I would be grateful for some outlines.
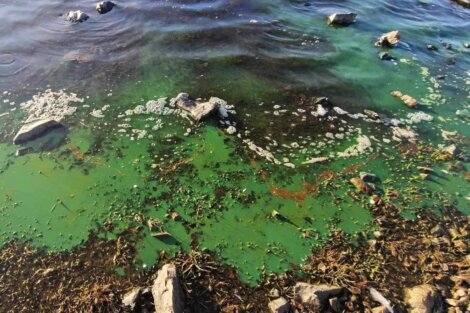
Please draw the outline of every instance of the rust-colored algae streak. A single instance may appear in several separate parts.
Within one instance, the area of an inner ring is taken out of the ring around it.
[[[298,204],[302,204],[307,198],[307,192],[304,190],[296,191],[292,191],[285,189],[279,188],[275,186],[271,185],[270,188],[272,195],[288,200],[293,200]]]

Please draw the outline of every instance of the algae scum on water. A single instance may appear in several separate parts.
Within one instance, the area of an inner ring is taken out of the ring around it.
[[[401,45],[390,51],[395,60],[385,62],[376,57],[380,50],[372,44],[382,31],[359,17],[355,25],[343,29],[326,25],[324,13],[333,9],[319,3],[320,13],[298,4],[252,4],[245,7],[233,4],[222,14],[216,9],[177,6],[173,14],[185,18],[168,20],[163,30],[150,23],[146,24],[146,43],[117,80],[115,70],[94,73],[80,81],[82,71],[101,64],[90,57],[67,58],[47,69],[52,74],[44,78],[48,85],[35,90],[21,86],[11,86],[1,94],[0,193],[0,241],[2,245],[15,239],[54,251],[65,251],[83,244],[92,232],[106,239],[132,234],[137,254],[135,267],[150,268],[164,251],[169,254],[196,249],[212,251],[224,263],[233,266],[244,281],[255,284],[269,272],[280,273],[299,265],[337,229],[344,231],[352,239],[374,232],[369,206],[383,199],[394,203],[406,218],[415,218],[415,209],[424,208],[439,214],[442,207],[453,206],[465,214],[470,214],[469,171],[469,74],[465,69],[470,53],[461,46],[450,51],[425,51],[425,41],[439,42],[444,33],[419,24],[404,27]],[[16,145],[10,142],[26,120],[47,118],[62,123],[63,127],[50,130],[35,139]],[[176,105],[175,97],[185,90],[198,104],[216,102],[217,109],[200,122]],[[240,31],[239,39],[230,28],[221,30],[222,37],[211,28],[198,27],[181,35],[177,30],[187,20],[209,19],[213,13]],[[394,90],[416,99],[418,105],[413,110],[391,95]],[[462,39],[451,27],[442,26],[456,47]],[[455,67],[449,67],[444,60],[450,57],[459,59]],[[416,4],[420,10],[433,10],[423,4]],[[238,10],[248,10],[249,14],[237,15]],[[123,15],[123,7],[112,10]],[[396,27],[390,19],[386,27]],[[122,66],[117,55],[116,68]],[[145,13],[135,13],[141,20]]]

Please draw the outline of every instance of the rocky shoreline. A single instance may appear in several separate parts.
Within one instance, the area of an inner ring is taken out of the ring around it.
[[[122,234],[116,241],[104,241],[93,237],[82,247],[68,253],[48,253],[20,243],[9,244],[0,251],[0,289],[4,300],[0,305],[0,311],[31,312],[36,310],[70,312],[84,311],[143,312],[218,312],[442,312],[465,312],[469,310],[470,260],[468,245],[470,227],[469,218],[448,207],[443,217],[423,212],[413,221],[402,219],[397,208],[382,202],[372,208],[377,229],[371,238],[366,235],[357,239],[357,245],[351,244],[349,238],[339,231],[332,236],[328,244],[311,255],[303,266],[292,265],[292,271],[279,275],[265,272],[258,286],[248,286],[239,280],[234,269],[223,265],[212,255],[195,249],[188,254],[179,254],[174,258],[161,254],[160,263],[149,271],[137,270],[134,264],[133,234]],[[126,275],[120,276],[114,271],[115,267],[125,268]]]

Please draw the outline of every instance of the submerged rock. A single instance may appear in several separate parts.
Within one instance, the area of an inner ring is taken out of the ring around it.
[[[161,313],[183,313],[184,303],[183,293],[177,276],[176,269],[174,264],[165,264],[158,272],[157,277],[154,282],[152,289],[152,294],[154,299],[155,311]]]
[[[391,95],[395,97],[400,98],[403,103],[410,108],[416,108],[418,103],[416,99],[399,91],[394,91],[390,93],[392,94]]]
[[[14,144],[17,144],[28,141],[37,137],[41,135],[51,129],[62,125],[53,119],[46,119],[44,120],[38,120],[27,123],[22,126],[14,138],[13,141]]]
[[[75,11],[69,11],[66,17],[66,20],[70,22],[76,23],[80,23],[86,21],[89,17],[87,14],[79,10]]]
[[[470,48],[470,43],[466,42],[467,43],[463,43],[463,46],[466,48]]]
[[[287,300],[283,297],[279,298],[270,302],[269,302],[268,306],[271,313],[285,313],[289,312],[290,308],[290,306]]]
[[[346,26],[351,24],[355,22],[356,20],[357,14],[353,13],[337,13],[330,15],[328,18],[328,23],[331,24]]]
[[[409,309],[409,313],[434,313],[443,312],[442,300],[440,295],[437,290],[433,287],[427,284],[423,284],[412,288],[405,289],[405,302]]]
[[[428,50],[433,51],[438,51],[438,48],[435,46],[431,44],[427,44],[427,46],[426,46]]]
[[[394,57],[388,53],[386,52],[380,52],[379,54],[379,58],[382,60],[388,60],[386,61],[394,60]]]
[[[399,31],[395,30],[397,31],[392,31],[381,35],[375,44],[377,46],[388,47],[392,48],[396,46],[399,43],[400,35]]]
[[[113,2],[109,1],[103,1],[98,3],[97,2],[96,9],[100,14],[105,14],[109,12],[113,9],[115,5]]]
[[[320,310],[323,305],[325,305],[328,299],[337,295],[342,292],[343,288],[335,286],[323,285],[313,285],[306,283],[300,282],[295,285],[294,290],[294,297],[295,301],[316,312]]]

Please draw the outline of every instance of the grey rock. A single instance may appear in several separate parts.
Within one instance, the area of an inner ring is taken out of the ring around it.
[[[135,308],[136,304],[140,297],[142,293],[142,288],[134,288],[134,289],[125,295],[124,296],[122,300],[122,304],[124,307],[128,307],[132,310]]]
[[[216,97],[212,97],[206,102],[198,103],[190,99],[188,93],[180,93],[177,97],[170,100],[170,105],[175,106],[185,111],[189,112],[191,116],[197,123],[220,108],[221,106],[226,105],[225,101],[221,99]]]
[[[466,48],[470,48],[470,43],[466,42],[467,43],[463,43],[463,46]]]
[[[155,311],[159,313],[182,313],[184,306],[184,296],[177,276],[175,264],[165,264],[159,271],[152,287],[152,294],[154,299]]]
[[[330,307],[333,312],[338,312],[338,313],[342,311],[341,308],[341,304],[338,298],[336,297],[329,299],[329,303]]]
[[[326,302],[330,297],[334,297],[342,292],[343,288],[335,286],[323,285],[313,285],[306,283],[300,282],[295,285],[294,290],[294,297],[295,301],[303,305],[312,310],[320,310],[322,306],[326,304]]]
[[[99,14],[105,14],[109,12],[113,9],[115,5],[113,2],[109,1],[104,1],[97,3],[96,8]]]
[[[351,24],[355,22],[356,20],[357,14],[353,13],[337,13],[330,15],[328,18],[328,23],[331,24],[346,26]]]
[[[76,23],[80,23],[85,21],[88,20],[89,16],[85,13],[79,10],[75,11],[69,11],[66,17],[66,20],[70,22]]]
[[[438,48],[435,46],[431,44],[427,44],[427,49],[431,51],[438,51]]]
[[[37,120],[24,124],[20,129],[14,138],[13,141],[14,144],[17,144],[25,142],[35,138],[41,135],[51,129],[62,125],[53,119],[45,119],[43,120]]]
[[[27,154],[33,151],[34,150],[30,147],[26,147],[18,149],[17,150],[15,154],[16,157],[22,156]]]
[[[443,304],[441,296],[437,290],[434,287],[427,284],[423,284],[415,287],[406,289],[405,292],[405,302],[408,308],[409,308],[408,313],[434,313],[443,312]]]
[[[275,300],[269,302],[268,306],[271,313],[285,313],[289,312],[290,309],[290,305],[288,301],[283,297],[282,297]]]

